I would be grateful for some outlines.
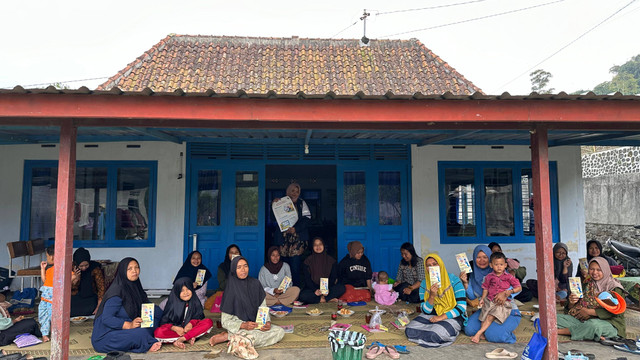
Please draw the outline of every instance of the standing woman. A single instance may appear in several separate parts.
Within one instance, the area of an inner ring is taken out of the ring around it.
[[[177,280],[178,279],[186,277],[192,280],[195,294],[203,307],[206,300],[207,282],[212,276],[212,274],[206,266],[202,262],[202,254],[198,251],[190,252],[175,278],[174,285]],[[205,274],[202,285],[195,284],[197,274],[199,270],[204,270]]]
[[[425,277],[424,261],[416,253],[414,246],[411,243],[407,242],[401,245],[401,253],[402,259],[399,265],[395,283],[394,283],[393,287],[399,294],[399,299],[403,301],[407,301],[411,303],[418,303],[421,301],[419,291],[420,286]]]
[[[338,265],[338,280],[345,285],[345,292],[341,297],[341,299],[348,302],[365,301],[370,301],[372,288],[371,282],[372,270],[370,262],[364,253],[364,246],[358,241],[353,241],[347,244],[348,252]]]
[[[89,251],[81,247],[76,250],[73,255],[73,261],[76,266],[72,275],[71,298],[71,302],[70,317],[85,315],[92,315],[96,313],[105,293],[105,285],[104,274],[99,263],[91,260]]]
[[[230,270],[231,258],[237,255],[242,255],[239,247],[235,244],[232,244],[227,247],[224,261],[218,265],[217,276],[219,286],[218,291],[224,291],[229,274]]]
[[[259,280],[266,293],[266,306],[281,305],[289,306],[297,299],[300,292],[300,288],[296,286],[290,286],[284,290],[280,290],[279,287],[285,277],[292,277],[291,271],[288,264],[284,263],[281,259],[278,247],[273,246],[268,249],[267,254],[268,258],[264,265],[260,270],[259,275]]]
[[[424,265],[424,269],[433,266],[439,266],[441,277],[441,283],[431,284],[430,278],[426,273],[419,289],[421,298],[425,300],[421,305],[421,314],[408,324],[405,331],[408,340],[414,342],[423,347],[441,347],[451,345],[456,339],[467,320],[465,291],[462,283],[456,275],[448,273],[442,259],[435,253],[427,255]]]
[[[313,240],[312,254],[303,262],[303,269],[304,287],[299,296],[299,300],[307,304],[312,304],[323,303],[329,301],[335,301],[345,293],[345,286],[341,283],[337,281],[337,263],[335,259],[327,254],[323,239],[316,236]],[[323,295],[320,290],[320,278],[327,278],[329,282],[329,291],[327,295]]]
[[[162,310],[156,306],[154,312],[154,328],[141,328],[141,308],[143,303],[150,303],[143,289],[139,279],[140,269],[139,264],[136,259],[127,256],[119,263],[114,280],[106,292],[96,314],[91,339],[92,345],[97,352],[106,353],[112,351],[119,351],[141,353],[158,351],[163,344],[153,337],[154,329],[158,324],[163,315]]]
[[[241,256],[237,256],[231,262],[231,269],[226,289],[223,296],[221,306],[221,318],[222,326],[228,331],[212,336],[209,342],[211,346],[228,340],[230,336],[243,332],[254,337],[253,346],[258,347],[270,346],[280,341],[284,336],[284,330],[280,327],[267,322],[261,329],[257,327],[256,319],[259,307],[266,307],[265,292],[258,280],[249,276],[249,268],[247,260]]]
[[[286,190],[286,194],[292,201],[297,211],[298,219],[296,223],[284,232],[276,231],[275,239],[276,241],[275,245],[280,247],[280,253],[284,261],[289,264],[293,275],[293,284],[297,286],[302,286],[300,273],[301,269],[302,256],[308,246],[309,239],[308,228],[311,218],[311,213],[308,206],[304,200],[300,198],[301,188],[298,183],[291,183]],[[281,200],[277,198],[273,202]]]

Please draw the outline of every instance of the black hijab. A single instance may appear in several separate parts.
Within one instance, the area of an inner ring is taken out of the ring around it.
[[[237,256],[231,261],[230,276],[228,277],[227,284],[221,302],[221,312],[236,316],[243,321],[255,321],[259,307],[266,297],[265,292],[260,282],[256,279],[249,276],[243,280],[237,277],[236,269],[240,260],[247,260],[241,256]]]
[[[240,248],[236,244],[232,244],[227,247],[224,260],[218,267],[219,269],[223,271],[227,279],[229,275],[231,260],[229,258],[229,253],[232,248],[237,248],[240,256],[242,255]]]
[[[588,241],[586,246],[587,250],[587,258],[588,264],[594,257],[590,255],[588,250],[591,244],[594,243],[596,244],[600,251],[600,255],[599,256],[605,259],[610,266],[613,266],[618,265],[616,261],[603,253],[603,247],[599,240],[591,240],[589,241]]]
[[[144,303],[149,303],[148,298],[142,287],[140,280],[130,281],[127,277],[127,269],[131,261],[135,261],[139,266],[139,262],[135,259],[130,257],[126,257],[119,262],[114,279],[113,281],[105,293],[103,299],[97,312],[96,313],[96,318],[100,317],[103,311],[105,303],[112,297],[120,297],[122,300],[122,307],[124,308],[131,320],[141,316],[141,305]]]
[[[558,242],[554,245],[553,250],[554,271],[554,275],[555,279],[559,279],[562,273],[564,266],[563,264],[565,260],[570,259],[569,254],[568,248],[566,244]],[[561,248],[566,251],[567,255],[565,259],[561,260],[556,259],[555,252]],[[571,276],[573,272],[573,263],[568,268],[567,276]]]
[[[270,273],[276,275],[279,273],[283,266],[283,261],[281,256],[278,262],[279,263],[273,263],[271,260],[271,256],[273,252],[278,251],[279,253],[279,247],[275,246],[272,246],[268,249],[267,254],[267,258],[265,263],[264,266]]]
[[[86,261],[89,263],[89,267],[85,270],[80,272],[80,280],[78,290],[78,295],[82,298],[89,298],[97,295],[94,293],[92,271],[96,268],[101,268],[100,264],[94,261],[91,261],[91,257],[89,251],[82,247],[79,247],[73,254],[73,261],[78,267],[82,262]]]
[[[176,326],[184,327],[192,320],[201,320],[205,317],[201,303],[195,293],[193,286],[193,279],[186,277],[182,277],[175,281],[164,310],[164,313],[160,323],[161,325],[169,323]],[[192,294],[191,298],[186,302],[179,297],[182,290],[183,286],[190,290]],[[185,313],[185,307],[187,307],[186,314]]]
[[[199,266],[195,267],[191,264],[191,260],[192,256],[196,253],[200,254],[202,260],[202,258],[202,254],[198,251],[192,251],[187,257],[181,268],[179,270],[175,278],[174,283],[179,279],[185,277],[190,278],[194,283],[199,269],[203,269],[206,270],[205,276],[203,282],[203,284],[207,282],[212,275],[208,268],[204,265],[202,261]],[[196,290],[202,287],[201,284],[195,288]]]

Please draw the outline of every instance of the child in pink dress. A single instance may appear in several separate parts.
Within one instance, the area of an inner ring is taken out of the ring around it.
[[[381,305],[393,305],[398,298],[399,294],[398,292],[393,291],[392,284],[388,284],[388,274],[381,270],[378,274],[378,281],[373,285],[373,289],[375,293],[375,301]]]

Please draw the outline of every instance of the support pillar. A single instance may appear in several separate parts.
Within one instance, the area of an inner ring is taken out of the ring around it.
[[[69,356],[70,312],[73,235],[73,226],[76,171],[76,142],[77,128],[71,120],[64,120],[60,127],[60,139],[58,169],[57,208],[56,219],[54,267],[53,299],[51,329],[51,360],[67,360]]]
[[[553,259],[552,226],[549,173],[548,154],[548,138],[546,126],[536,125],[531,132],[531,148],[533,187],[533,196],[535,227],[536,261],[538,285],[538,296],[540,308],[540,320],[542,335],[548,339],[548,344],[543,359],[548,360],[558,360],[556,301],[554,275],[554,271],[544,271],[548,269],[553,269]]]

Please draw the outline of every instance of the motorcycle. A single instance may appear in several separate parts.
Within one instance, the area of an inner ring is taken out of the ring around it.
[[[609,239],[606,242],[606,244],[613,252],[615,256],[622,264],[626,270],[627,276],[631,276],[635,277],[640,276],[640,248]]]

